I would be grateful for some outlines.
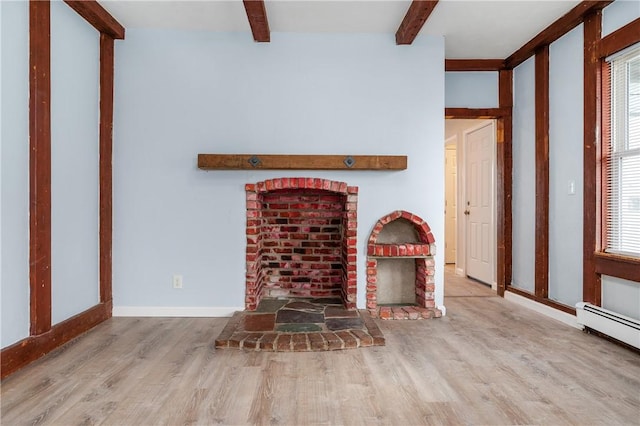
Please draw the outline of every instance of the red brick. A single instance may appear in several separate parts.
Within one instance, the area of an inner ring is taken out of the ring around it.
[[[336,350],[343,349],[344,345],[343,341],[335,334],[337,333],[329,332],[327,333],[321,333],[323,337],[327,344],[328,350]]]
[[[309,351],[309,345],[306,333],[297,333],[293,334],[291,339],[293,351],[298,352]]]
[[[291,339],[292,335],[290,334],[279,334],[276,341],[275,342],[275,347],[277,351],[291,351]]]
[[[406,318],[404,317],[408,314],[400,307],[393,307],[392,309],[393,319],[396,320],[401,320]]]
[[[370,334],[362,330],[354,329],[355,330],[351,330],[351,332],[359,341],[359,346],[361,347],[365,347],[372,346],[373,344],[373,339]]]
[[[382,319],[391,319],[393,314],[392,309],[389,307],[380,307],[379,313],[379,317]]]
[[[348,331],[339,331],[335,333],[344,343],[344,349],[350,349],[357,348],[359,343],[358,339]]]

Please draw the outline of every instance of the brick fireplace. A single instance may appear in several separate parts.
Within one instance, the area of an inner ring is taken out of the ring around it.
[[[441,312],[435,308],[434,289],[435,263],[433,257],[435,253],[435,240],[427,223],[419,217],[409,212],[397,210],[378,220],[371,233],[367,248],[367,272],[366,305],[372,316],[384,319],[421,319],[441,316]]]
[[[245,310],[254,311],[263,297],[340,298],[347,309],[356,309],[357,201],[358,188],[342,182],[315,178],[278,178],[246,185],[246,281]]]

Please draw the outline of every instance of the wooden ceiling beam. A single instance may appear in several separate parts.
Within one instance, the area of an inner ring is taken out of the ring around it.
[[[498,71],[504,68],[504,59],[445,59],[445,71]]]
[[[396,33],[396,44],[401,45],[410,45],[414,40],[434,9],[438,2],[438,0],[431,1],[427,0],[413,0],[399,28]]]
[[[92,1],[64,0],[67,4],[95,28],[100,32],[109,36],[115,39],[125,39],[125,30],[123,26],[96,1]]]
[[[535,52],[544,46],[550,44],[564,35],[580,24],[588,14],[602,9],[614,1],[583,1],[538,34],[532,39],[505,60],[506,67],[512,69],[519,65],[535,54]]]
[[[244,5],[252,32],[254,40],[257,42],[270,42],[270,31],[266,11],[264,0],[243,0]]]

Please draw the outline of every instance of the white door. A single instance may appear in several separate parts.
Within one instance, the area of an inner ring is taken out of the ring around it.
[[[456,263],[457,214],[457,162],[456,147],[455,146],[447,146],[445,152],[445,263]]]
[[[466,231],[466,272],[468,276],[489,284],[493,283],[493,259],[494,233],[492,216],[493,210],[493,186],[493,158],[495,131],[492,122],[465,135],[466,195],[465,212],[467,224]]]

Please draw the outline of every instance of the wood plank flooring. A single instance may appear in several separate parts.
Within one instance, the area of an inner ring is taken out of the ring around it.
[[[1,382],[1,425],[172,425],[195,424],[365,425],[480,424],[573,424],[640,424],[640,355],[547,318],[498,297],[486,286],[447,273],[446,317],[420,321],[377,321],[387,339],[387,346],[330,352],[298,353],[247,352],[213,349],[214,340],[224,326],[227,319],[193,318],[112,318],[92,331]]]

